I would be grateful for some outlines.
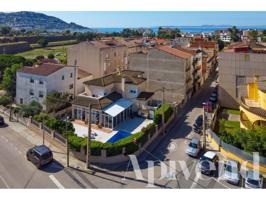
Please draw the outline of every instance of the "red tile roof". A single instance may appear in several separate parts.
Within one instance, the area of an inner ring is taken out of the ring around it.
[[[50,76],[48,75],[52,74],[57,71],[65,67],[65,65],[59,64],[48,63],[44,63],[38,66],[32,67],[23,67],[23,68],[18,70],[18,72],[20,72],[24,73],[37,75],[44,76]]]
[[[180,49],[174,48],[167,46],[160,46],[156,48],[158,49],[165,52],[175,56],[183,59],[187,59],[191,57],[192,55],[192,54]]]
[[[201,41],[192,41],[190,45],[191,48],[204,48],[208,49],[212,48],[210,49],[215,49],[216,47],[216,43],[211,41],[203,41],[199,40]]]

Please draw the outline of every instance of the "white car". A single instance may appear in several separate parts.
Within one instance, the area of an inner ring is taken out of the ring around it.
[[[195,138],[191,140],[186,150],[186,153],[189,155],[193,157],[197,157],[201,149],[200,143],[199,139],[197,139]]]
[[[240,168],[240,164],[236,161],[232,160],[229,160],[225,162],[224,167],[224,179],[229,183],[233,184],[238,185],[240,181],[240,171],[239,173]]]
[[[248,170],[246,173],[245,184],[245,188],[255,189],[262,188],[263,188],[263,176],[256,171],[252,170]]]

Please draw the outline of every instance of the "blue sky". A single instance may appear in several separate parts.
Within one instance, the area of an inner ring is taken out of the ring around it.
[[[173,12],[157,12],[153,11],[149,12],[126,12],[128,11],[120,12],[112,11],[106,12],[90,11],[86,12],[82,11],[58,11],[60,12],[52,11],[42,12],[42,13],[53,16],[57,17],[67,22],[74,22],[81,25],[89,27],[137,27],[164,26],[189,26],[212,25],[230,25],[245,26],[262,25],[266,25],[266,12],[193,12],[187,12],[183,11]]]

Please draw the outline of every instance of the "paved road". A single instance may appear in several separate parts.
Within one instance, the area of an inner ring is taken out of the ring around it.
[[[59,162],[55,161],[46,167],[41,170],[39,170],[31,163],[27,161],[25,154],[28,149],[34,145],[27,140],[27,139],[23,137],[14,130],[8,126],[0,128],[0,188],[82,188],[91,187],[88,185],[82,184],[81,178],[77,175],[75,177],[71,169],[65,169]]]

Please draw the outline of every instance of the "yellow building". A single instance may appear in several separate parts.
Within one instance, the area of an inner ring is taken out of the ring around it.
[[[258,82],[258,77],[254,83],[248,83],[247,86],[247,96],[241,98],[240,109],[240,122],[241,128],[247,129],[251,129],[255,126],[266,126],[266,90],[263,89]]]

